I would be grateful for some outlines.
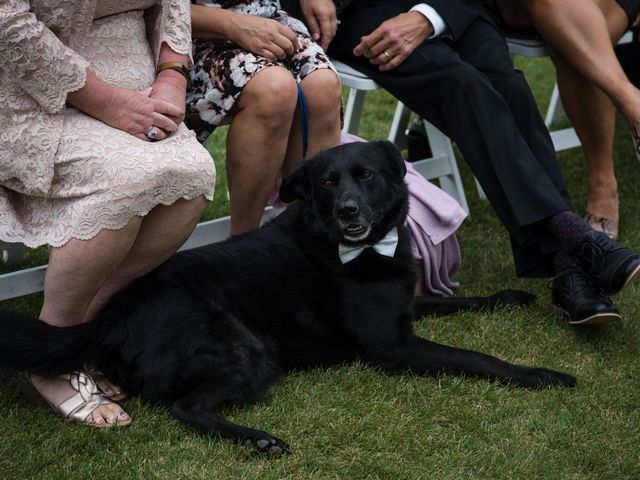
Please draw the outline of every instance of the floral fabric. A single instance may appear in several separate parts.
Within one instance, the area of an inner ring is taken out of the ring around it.
[[[191,72],[192,85],[187,95],[187,117],[185,121],[189,127],[195,130],[199,139],[203,141],[217,125],[229,122],[233,112],[234,104],[251,78],[263,69],[272,66],[280,66],[288,69],[298,83],[313,71],[333,68],[322,48],[312,40],[304,24],[278,8],[275,1],[260,0],[247,2],[230,0],[224,1],[193,0],[193,3],[214,8],[229,9],[239,13],[259,16],[276,20],[293,30],[298,36],[300,47],[292,56],[284,61],[272,61],[245,50],[229,41],[193,39],[194,66]]]

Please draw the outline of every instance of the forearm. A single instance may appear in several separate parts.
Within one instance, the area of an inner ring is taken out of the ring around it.
[[[179,62],[186,66],[189,65],[189,60],[188,56],[176,53],[171,48],[167,43],[163,43],[160,51],[158,65],[160,65],[166,62]],[[168,69],[158,73],[158,78],[170,83],[181,89],[186,90],[187,84],[187,80],[179,71]]]
[[[83,87],[73,92],[67,93],[67,104],[92,116],[98,118],[100,112],[113,101],[114,88],[101,79],[89,68],[86,69],[86,81]]]
[[[230,39],[230,32],[234,27],[235,22],[239,14],[228,10],[218,8],[214,8],[198,5],[191,5],[192,25],[193,38],[214,39]]]

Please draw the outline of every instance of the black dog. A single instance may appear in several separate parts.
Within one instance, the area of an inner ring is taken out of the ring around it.
[[[440,345],[416,336],[412,328],[415,274],[407,230],[403,226],[408,207],[404,162],[396,148],[388,142],[349,144],[325,151],[295,168],[280,188],[283,201],[294,202],[287,211],[264,227],[224,243],[176,255],[160,267],[120,292],[91,323],[65,328],[50,327],[41,321],[7,311],[0,312],[0,366],[50,375],[80,369],[84,363],[95,364],[128,392],[169,406],[173,415],[201,431],[250,444],[262,452],[287,451],[286,443],[271,434],[228,422],[214,412],[222,404],[249,402],[259,397],[284,373],[292,369],[338,364],[358,359],[392,373],[408,369],[420,375],[447,372],[494,378],[509,384],[534,388],[549,385],[574,386],[574,377],[552,370],[513,365],[485,354]],[[377,246],[397,230],[398,245],[384,256],[375,248],[365,248],[357,257],[343,264],[339,258],[339,247]],[[474,307],[500,302],[501,296],[480,301],[443,303],[445,310],[462,305]],[[432,308],[423,300],[420,309]]]

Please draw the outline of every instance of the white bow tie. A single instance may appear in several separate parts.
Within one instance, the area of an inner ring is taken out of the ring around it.
[[[398,243],[398,233],[397,228],[394,228],[387,233],[385,237],[375,244],[373,245],[352,246],[344,244],[339,244],[339,257],[342,263],[345,264],[353,260],[363,253],[366,248],[372,248],[380,254],[389,257],[393,257]]]

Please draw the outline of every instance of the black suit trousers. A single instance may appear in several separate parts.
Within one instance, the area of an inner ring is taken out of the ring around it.
[[[498,216],[509,232],[517,271],[520,276],[553,276],[553,256],[561,247],[548,233],[542,222],[558,212],[571,209],[571,204],[549,135],[524,76],[514,69],[505,41],[488,9],[482,10],[455,39],[449,36],[425,41],[399,66],[388,72],[381,72],[364,57],[355,57],[352,52],[362,36],[367,35],[385,20],[408,10],[404,2],[360,1],[356,0],[343,13],[337,35],[329,48],[330,55],[365,73],[415,112],[435,125],[455,142],[481,185]]]

